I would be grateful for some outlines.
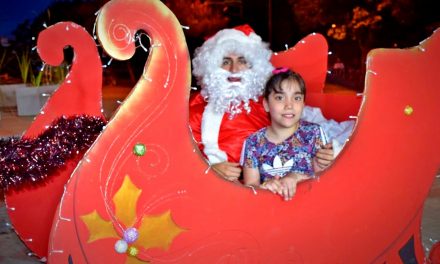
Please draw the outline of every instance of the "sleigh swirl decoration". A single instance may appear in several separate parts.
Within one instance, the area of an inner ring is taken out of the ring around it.
[[[64,81],[50,98],[24,134],[21,140],[12,141],[10,147],[0,150],[3,162],[14,164],[2,164],[2,182],[9,185],[4,195],[9,217],[16,233],[31,251],[44,259],[47,254],[47,249],[51,224],[59,201],[63,193],[65,184],[86,150],[99,134],[105,122],[102,112],[101,93],[102,71],[100,58],[94,41],[83,27],[71,22],[61,22],[47,28],[38,35],[37,50],[43,61],[50,65],[56,66],[61,64],[64,58],[64,48],[68,46],[72,47],[74,55],[70,70]]]

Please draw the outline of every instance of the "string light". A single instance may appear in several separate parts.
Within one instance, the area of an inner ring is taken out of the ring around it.
[[[371,70],[368,70],[367,73],[370,73],[374,75],[377,75],[377,73]]]
[[[106,63],[106,66],[109,66],[112,62],[113,58],[109,58],[111,59]]]
[[[251,188],[252,191],[254,195],[257,195],[257,192],[255,188],[253,187],[255,186],[249,185],[245,185],[250,188]]]
[[[158,44],[153,44],[152,43],[151,48],[161,47],[162,46],[161,43],[156,43]]]

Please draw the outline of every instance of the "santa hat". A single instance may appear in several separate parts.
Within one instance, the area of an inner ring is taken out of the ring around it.
[[[269,61],[272,54],[267,44],[263,42],[260,36],[258,36],[250,26],[246,24],[230,29],[222,29],[213,36],[206,40],[202,46],[196,49],[193,61],[193,73],[199,80],[206,74],[218,70],[221,65],[224,56],[230,53],[244,56],[251,65],[252,69],[257,71],[261,71],[261,74],[267,75],[273,68]]]

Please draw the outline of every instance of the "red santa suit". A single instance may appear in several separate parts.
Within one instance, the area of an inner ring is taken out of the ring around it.
[[[222,118],[218,135],[218,147],[226,153],[228,162],[239,162],[243,143],[248,136],[259,129],[264,127],[269,124],[268,116],[263,107],[261,100],[255,103],[252,99],[249,103],[251,109],[250,114],[243,110],[242,113],[236,114],[231,120],[229,114],[224,114]],[[190,124],[194,138],[197,142],[200,149],[203,153],[204,147],[202,140],[202,125],[201,127],[203,113],[207,104],[199,92],[190,99],[190,116],[189,118]],[[216,131],[208,131],[209,132],[216,134]]]

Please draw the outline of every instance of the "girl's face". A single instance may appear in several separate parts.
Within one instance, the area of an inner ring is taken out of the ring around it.
[[[272,91],[269,95],[267,99],[265,98],[263,102],[264,107],[267,112],[269,112],[271,119],[271,126],[276,129],[293,128],[297,128],[301,116],[304,108],[304,96],[301,92],[299,84],[293,80],[283,80],[281,83],[281,92]]]

